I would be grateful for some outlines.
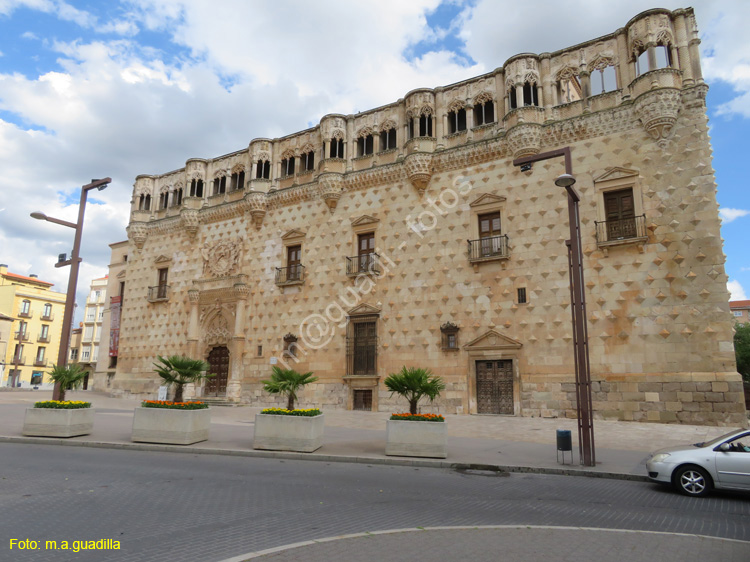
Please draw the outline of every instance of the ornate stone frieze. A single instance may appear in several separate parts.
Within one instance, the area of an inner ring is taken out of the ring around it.
[[[540,153],[542,132],[543,128],[541,124],[533,123],[523,123],[511,128],[506,135],[509,147],[514,159],[537,154]]]
[[[673,89],[658,89],[641,95],[634,101],[635,112],[646,130],[660,146],[670,137],[680,109],[681,101],[681,94],[679,90]]]
[[[200,251],[204,261],[203,266],[204,274],[211,277],[225,277],[235,274],[239,268],[242,255],[242,239],[226,239],[214,244],[205,243]]]
[[[432,176],[432,165],[433,157],[432,153],[416,152],[407,156],[404,162],[406,169],[407,176],[412,184],[417,190],[420,196],[424,193]]]

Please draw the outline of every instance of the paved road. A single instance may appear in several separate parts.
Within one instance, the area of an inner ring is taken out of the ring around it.
[[[452,470],[235,457],[0,443],[0,560],[212,561],[306,540],[380,530],[443,526],[522,525],[564,526],[685,533],[750,541],[750,495],[717,495],[705,499],[687,498],[651,483],[530,474],[460,473]],[[120,540],[120,551],[76,553],[44,550],[45,540],[69,541],[109,539]],[[38,551],[9,551],[9,539],[33,539],[41,542]],[[713,549],[721,560],[731,560],[724,547]]]

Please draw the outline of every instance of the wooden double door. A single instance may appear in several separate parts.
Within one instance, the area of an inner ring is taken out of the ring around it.
[[[227,383],[229,372],[229,349],[225,346],[219,346],[212,349],[209,353],[207,360],[211,368],[209,372],[216,375],[205,380],[204,396],[226,396]]]
[[[477,414],[514,414],[513,373],[513,367],[512,360],[478,360],[476,366]]]

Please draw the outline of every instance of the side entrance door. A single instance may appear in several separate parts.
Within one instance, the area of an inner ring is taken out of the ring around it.
[[[513,377],[512,360],[481,360],[476,362],[477,413],[482,414],[514,414],[513,387]]]
[[[224,346],[212,348],[209,354],[207,361],[211,367],[209,372],[216,375],[207,379],[206,380],[204,392],[204,396],[225,396],[227,385],[229,369],[229,352],[228,348]]]

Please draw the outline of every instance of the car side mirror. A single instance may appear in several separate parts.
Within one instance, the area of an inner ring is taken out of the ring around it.
[[[719,446],[719,450],[725,452],[731,451],[732,450],[732,446],[728,443],[723,443]]]

